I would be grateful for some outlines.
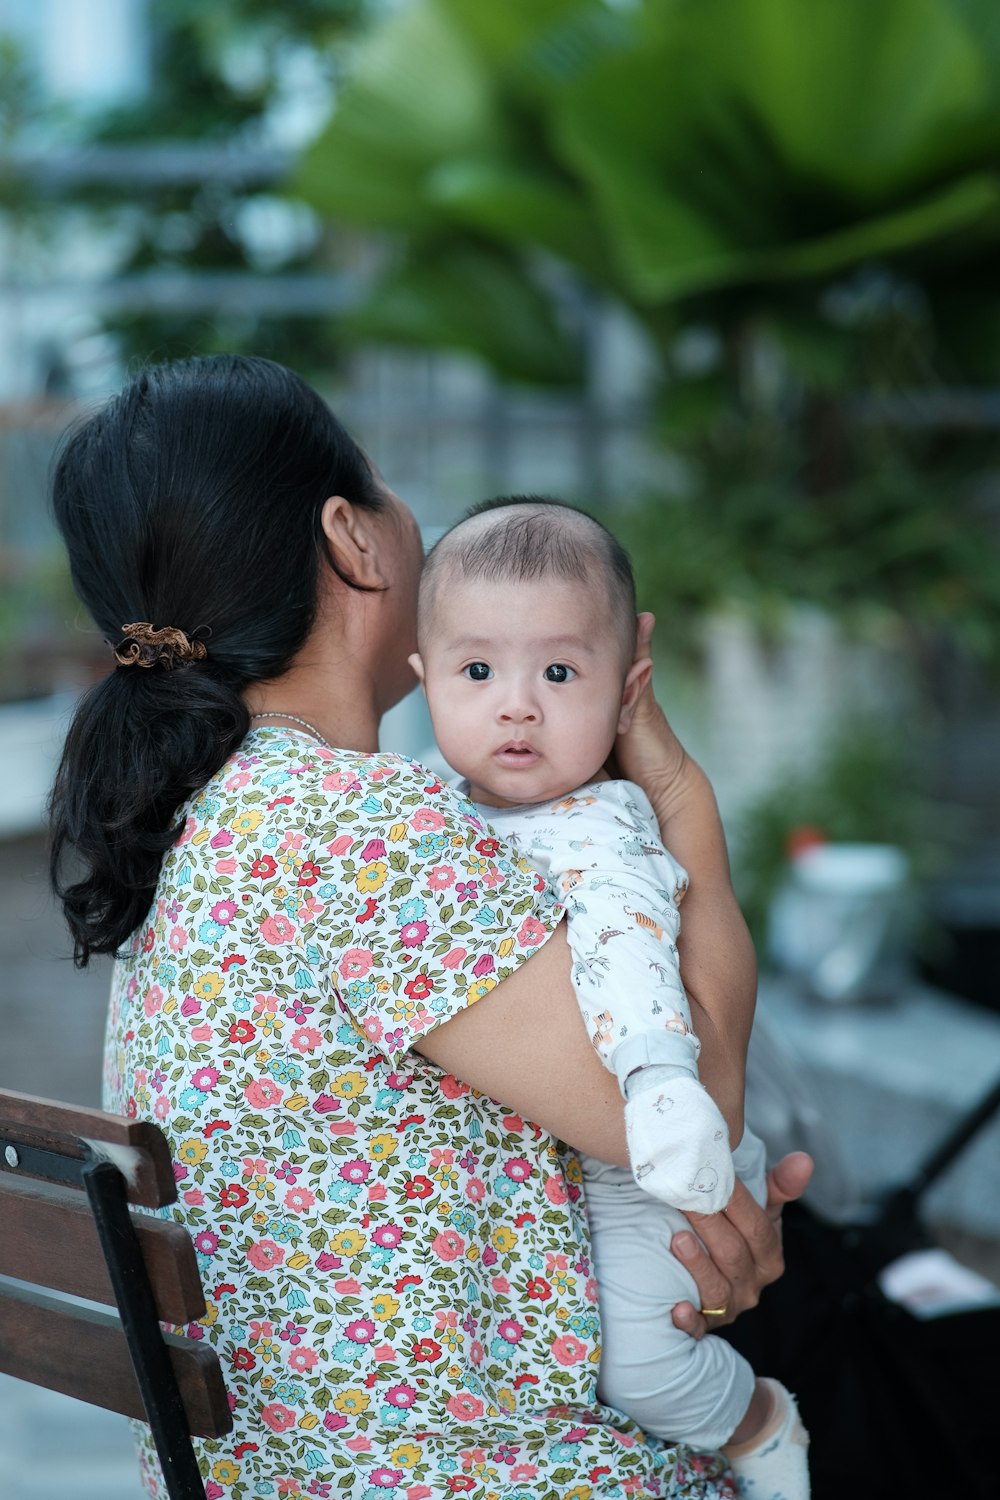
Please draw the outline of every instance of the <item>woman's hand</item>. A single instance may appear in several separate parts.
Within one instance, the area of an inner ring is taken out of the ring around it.
[[[708,1216],[689,1214],[695,1234],[683,1231],[673,1236],[670,1248],[697,1282],[701,1307],[685,1302],[677,1303],[671,1315],[675,1326],[698,1340],[711,1330],[733,1321],[742,1312],[757,1305],[763,1288],[781,1276],[784,1266],[781,1244],[781,1211],[785,1203],[802,1195],[813,1171],[813,1161],[805,1152],[794,1152],[780,1160],[767,1176],[767,1208],[761,1208],[740,1181],[724,1213]]]
[[[645,612],[637,616],[637,635],[634,663],[648,663],[649,669],[636,699],[628,730],[617,737],[613,753],[612,775],[620,775],[641,785],[656,808],[658,816],[662,815],[660,801],[675,791],[689,764],[685,751],[670,726],[654,694],[652,680],[651,639],[656,617]]]

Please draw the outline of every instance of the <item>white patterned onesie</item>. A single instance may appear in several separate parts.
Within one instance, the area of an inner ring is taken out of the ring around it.
[[[734,1173],[764,1202],[764,1150],[749,1131],[731,1154],[723,1118],[697,1080],[698,1044],[681,978],[676,944],[687,877],[662,844],[652,808],[640,788],[626,781],[603,781],[587,785],[553,803],[507,809],[481,808],[496,832],[519,847],[566,906],[574,988],[587,1030],[606,1067],[615,1073],[626,1096],[626,1117],[632,1173],[581,1154],[601,1310],[602,1352],[598,1390],[602,1400],[629,1415],[658,1436],[704,1448],[718,1447],[731,1435],[747,1408],[755,1381],[751,1366],[715,1335],[697,1341],[673,1328],[669,1311],[678,1300],[698,1301],[697,1285],[669,1249],[672,1234],[690,1226],[681,1210],[719,1211],[731,1195]]]

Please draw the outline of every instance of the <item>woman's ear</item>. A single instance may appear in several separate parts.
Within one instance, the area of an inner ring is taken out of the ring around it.
[[[321,524],[331,554],[339,571],[354,584],[370,589],[383,589],[388,581],[381,567],[375,532],[368,523],[369,512],[356,508],[342,496],[334,495],[325,501],[321,514]]]
[[[652,670],[652,660],[648,656],[631,664],[625,680],[617,731],[620,734],[626,733],[631,724],[637,700],[650,681]]]
[[[414,653],[408,656],[408,662],[416,677],[421,684],[425,686],[425,670],[421,655],[418,653]]]

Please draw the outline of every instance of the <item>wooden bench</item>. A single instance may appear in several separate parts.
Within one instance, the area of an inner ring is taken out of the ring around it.
[[[147,1214],[133,1214],[128,1205],[156,1209],[177,1199],[168,1142],[156,1125],[0,1090],[0,1275],[18,1283],[0,1281],[0,1368],[2,1372],[150,1423],[170,1500],[206,1500],[190,1436],[220,1437],[233,1426],[218,1358],[207,1342],[161,1332],[160,1321],[182,1326],[204,1315],[206,1306],[191,1236],[181,1225]]]

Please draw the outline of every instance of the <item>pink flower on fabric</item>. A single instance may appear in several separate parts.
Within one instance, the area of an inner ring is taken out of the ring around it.
[[[289,1367],[298,1372],[306,1372],[313,1368],[318,1362],[318,1356],[314,1349],[304,1347],[299,1347],[292,1350],[288,1357]]]
[[[375,1044],[381,1039],[383,1032],[383,1026],[381,1020],[375,1016],[367,1016],[362,1022],[362,1029],[367,1039]]]
[[[526,917],[517,933],[517,943],[523,947],[533,947],[542,942],[546,935],[546,930],[541,921],[534,917]]]
[[[386,1467],[380,1467],[370,1471],[369,1477],[374,1485],[388,1489],[396,1487],[403,1478],[403,1471],[398,1469],[390,1469]]]
[[[236,915],[238,909],[234,901],[226,899],[217,903],[211,908],[210,915],[215,922],[221,925],[226,925],[232,921]]]
[[[295,1414],[291,1409],[277,1402],[272,1402],[261,1409],[261,1419],[276,1433],[283,1433],[295,1424]]]
[[[404,947],[416,947],[421,945],[427,936],[429,928],[427,922],[423,920],[418,920],[406,924],[400,931],[400,941]]]
[[[446,863],[434,867],[428,872],[427,882],[431,890],[443,890],[452,886],[456,878],[454,868]]]
[[[562,1205],[567,1201],[567,1197],[565,1185],[561,1177],[556,1175],[551,1175],[544,1184],[544,1193],[549,1202],[556,1206]]]
[[[292,1047],[301,1052],[308,1052],[315,1051],[322,1043],[322,1034],[314,1028],[304,1027],[294,1032],[291,1039]]]
[[[232,832],[228,829],[221,829],[214,834],[210,841],[210,847],[214,850],[226,848],[232,843],[233,837]]]
[[[382,1248],[395,1249],[403,1238],[402,1228],[395,1224],[385,1224],[376,1228],[372,1235],[373,1242]]]
[[[501,1321],[498,1327],[499,1336],[512,1345],[519,1343],[523,1336],[523,1328],[514,1318],[506,1318]]]
[[[208,1092],[212,1090],[218,1081],[219,1073],[217,1069],[210,1067],[205,1067],[197,1070],[192,1076],[191,1082],[195,1088],[203,1092]]]
[[[579,1362],[587,1357],[588,1351],[587,1345],[578,1338],[571,1334],[565,1334],[556,1338],[552,1343],[551,1350],[553,1356],[560,1365],[568,1366]]]
[[[374,960],[374,956],[370,949],[359,947],[354,947],[345,951],[338,966],[341,976],[345,979],[361,979],[365,977],[370,969]]]
[[[328,1411],[324,1414],[323,1421],[323,1425],[326,1430],[333,1432],[341,1430],[347,1425],[347,1418],[343,1414]]]
[[[247,1084],[244,1091],[248,1102],[256,1109],[271,1108],[280,1103],[283,1096],[283,1090],[270,1079],[257,1079]]]
[[[324,790],[334,792],[346,792],[360,789],[360,783],[356,775],[351,772],[334,772],[324,777],[322,785]]]
[[[448,951],[441,960],[441,963],[444,968],[452,970],[457,969],[468,955],[468,950],[462,947],[455,947]]]
[[[512,1157],[504,1164],[504,1173],[511,1180],[517,1182],[524,1182],[530,1177],[532,1170],[531,1164],[526,1157]]]
[[[413,1406],[417,1396],[416,1388],[406,1383],[401,1383],[387,1389],[386,1396],[387,1403],[401,1409],[408,1409]]]
[[[217,859],[215,866],[216,873],[220,875],[227,875],[235,873],[237,866],[237,860],[231,857]]]
[[[292,1211],[298,1213],[307,1212],[315,1202],[315,1194],[303,1186],[290,1188],[284,1198],[284,1205]]]
[[[346,1336],[350,1341],[361,1344],[368,1344],[374,1336],[375,1330],[374,1322],[369,1319],[356,1319],[347,1325],[344,1331]]]
[[[487,954],[480,957],[473,967],[472,972],[475,978],[480,978],[493,972],[495,968],[494,960],[492,956]]]
[[[339,1176],[346,1181],[356,1184],[365,1183],[371,1171],[370,1163],[357,1159],[344,1163],[339,1170]]]
[[[267,916],[261,923],[261,934],[265,941],[273,945],[281,945],[292,941],[295,936],[295,926],[287,916],[283,914]]]
[[[360,861],[364,863],[385,858],[386,850],[384,841],[378,837],[368,841],[362,850],[359,856]]]
[[[143,1007],[146,1016],[151,1017],[160,1010],[163,1000],[163,994],[161,989],[158,985],[154,985],[144,994]]]
[[[417,833],[429,833],[436,832],[445,826],[445,818],[443,814],[429,807],[423,807],[417,809],[409,819],[410,825]]]
[[[465,1240],[455,1230],[449,1228],[438,1233],[432,1242],[431,1248],[434,1254],[444,1261],[452,1261],[461,1255],[465,1248]]]
[[[484,1402],[469,1392],[460,1392],[449,1399],[446,1403],[446,1410],[459,1421],[466,1422],[473,1421],[481,1416],[485,1409]]]
[[[338,836],[326,846],[329,853],[334,856],[340,857],[347,853],[353,842],[352,836],[348,834],[343,834]]]
[[[285,1250],[274,1241],[269,1239],[263,1239],[248,1246],[246,1250],[246,1257],[255,1268],[260,1271],[269,1271],[282,1264],[285,1258]]]
[[[469,1085],[455,1079],[453,1075],[447,1074],[442,1077],[439,1082],[439,1090],[443,1096],[449,1099],[457,1099],[470,1092]]]
[[[171,931],[168,940],[168,944],[172,952],[178,953],[182,951],[189,940],[189,933],[183,927],[175,926]]]

